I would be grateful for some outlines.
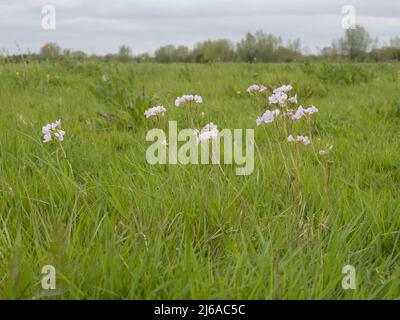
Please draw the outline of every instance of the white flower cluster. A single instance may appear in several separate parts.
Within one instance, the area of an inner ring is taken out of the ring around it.
[[[297,94],[293,97],[289,98],[289,100],[288,101],[293,104],[297,104]]]
[[[48,124],[42,127],[42,132],[44,136],[44,138],[43,142],[46,143],[50,142],[53,138],[61,142],[64,140],[65,131],[64,131],[60,129],[61,125],[61,120],[58,120],[54,123]]]
[[[284,107],[288,98],[290,103],[295,104],[297,103],[297,94],[293,97],[289,98],[288,94],[286,94],[294,88],[290,85],[284,85],[280,87],[274,90],[273,89],[273,93],[268,99],[269,103],[272,104],[279,104],[280,107]]]
[[[273,122],[276,117],[280,114],[280,110],[278,109],[272,110],[274,111],[266,110],[265,112],[261,117],[256,120],[256,124],[258,125],[265,124]]]
[[[319,111],[315,106],[312,106],[308,108],[304,108],[301,106],[300,105],[296,111],[291,109],[290,108],[287,112],[287,115],[294,121],[301,119],[304,116],[308,116]]]
[[[181,97],[178,97],[175,101],[175,106],[178,107],[182,105],[183,104],[187,103],[191,103],[193,102],[197,104],[201,104],[203,101],[201,96],[197,95],[185,95]]]
[[[288,85],[284,85],[280,87],[273,90],[274,95],[275,94],[284,93],[291,91],[293,88],[290,84]]]
[[[292,90],[292,85],[287,85],[274,90],[272,95],[268,98],[270,104],[279,104],[281,107],[286,109],[286,115],[294,121],[299,119],[304,116],[310,115],[314,113],[318,112],[318,109],[314,106],[304,109],[301,105],[297,110],[289,109],[286,104],[287,100],[292,104],[297,104],[297,94],[294,96],[289,98],[286,92]],[[270,123],[279,115],[280,111],[277,109],[273,111],[267,110],[262,116],[256,120],[257,125],[263,124]]]
[[[252,93],[258,93],[256,92],[260,93],[263,92],[267,90],[267,87],[263,85],[260,85],[254,84],[249,87],[248,87],[246,91],[251,94]]]
[[[288,96],[287,94],[283,92],[278,92],[280,93],[275,93],[268,98],[270,104],[280,104],[278,105],[282,107],[285,105],[287,98],[288,100]]]
[[[164,115],[165,112],[167,112],[166,108],[162,106],[155,106],[145,111],[144,116],[145,114],[146,118],[155,117],[155,116]]]
[[[218,136],[219,130],[218,132],[217,125],[216,125],[212,123],[209,123],[200,130],[202,131],[196,130],[198,129],[194,130],[194,135],[195,133],[197,143],[199,143],[202,141],[210,140],[212,139],[216,139]]]
[[[288,85],[284,85],[274,90],[271,96],[269,96],[268,100],[270,104],[278,104],[282,109],[276,109],[272,111],[266,110],[263,115],[256,120],[256,124],[259,125],[273,122],[280,114],[282,119],[286,119],[286,117],[291,120],[294,121],[301,119],[303,117],[308,117],[313,114],[320,111],[314,106],[306,108],[300,106],[296,109],[292,109],[292,105],[297,105],[297,94],[291,97],[288,96],[288,94],[293,88],[290,84]],[[287,139],[290,142],[299,142],[305,145],[311,144],[309,137],[305,136],[297,136],[295,137],[290,134],[292,130],[289,130],[289,135]],[[325,154],[326,150],[321,150],[320,154],[322,155]],[[284,120],[283,125],[291,127]],[[252,85],[248,90],[253,87]]]
[[[325,149],[320,150],[319,153],[321,156],[327,155],[333,148],[332,144],[331,146],[330,146]]]
[[[289,135],[287,139],[289,143],[290,142],[300,142],[305,145],[307,145],[311,143],[310,139],[306,136],[298,136],[295,138],[291,135]]]

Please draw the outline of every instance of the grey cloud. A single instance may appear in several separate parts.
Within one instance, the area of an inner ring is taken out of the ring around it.
[[[153,51],[159,46],[169,43],[192,45],[199,41],[211,38],[229,38],[237,42],[248,31],[253,32],[260,29],[281,36],[285,39],[300,37],[304,45],[313,49],[329,45],[332,39],[342,35],[341,21],[342,17],[341,10],[343,5],[349,4],[347,0],[329,0],[325,1],[309,0],[164,0],[100,0],[96,1],[72,0],[0,0],[0,46],[15,52],[16,42],[26,49],[38,50],[43,43],[54,40],[63,47],[97,53],[115,52],[120,44],[126,44],[132,47],[134,52]],[[370,0],[353,0],[351,4],[356,8],[358,22],[364,25],[371,34],[385,40],[400,33],[400,0],[382,0],[378,2]],[[53,4],[57,11],[57,29],[53,31],[46,31],[41,28],[41,7],[46,4]]]

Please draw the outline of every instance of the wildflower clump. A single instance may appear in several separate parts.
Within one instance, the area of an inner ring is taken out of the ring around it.
[[[144,115],[147,117],[145,118],[156,117],[163,116],[167,111],[165,107],[163,106],[155,106],[151,108],[150,108],[144,112]]]
[[[64,139],[65,131],[61,130],[61,120],[58,120],[53,123],[48,124],[42,127],[43,139],[43,143],[47,143],[53,140],[53,139],[57,141],[62,142]]]
[[[196,129],[194,131],[194,135],[195,133],[197,143],[199,143],[203,141],[212,140],[218,139],[217,138],[219,133],[217,125],[216,125],[211,122],[203,127],[200,131]]]
[[[317,158],[318,156],[313,146],[312,137],[312,124],[311,119],[314,114],[320,112],[316,106],[304,107],[298,104],[298,96],[292,84],[287,84],[279,87],[274,90],[267,88],[269,95],[263,103],[267,103],[269,106],[260,117],[256,119],[257,126],[274,124],[268,132],[268,138],[275,139],[275,144],[280,151],[281,159],[288,176],[289,187],[293,198],[296,217],[300,218],[302,214],[302,209],[304,206],[304,197],[301,166],[302,162],[301,155],[298,145],[306,146],[310,145]],[[330,151],[322,150],[320,152],[320,156]],[[308,129],[308,135],[304,135],[302,131]],[[251,91],[257,90],[257,87],[250,87]]]
[[[207,158],[207,154],[209,163],[218,163],[218,159],[214,157],[216,150],[214,148],[218,146],[214,144],[214,141],[218,139],[219,131],[217,125],[211,122],[203,127],[200,131],[196,129],[194,131],[194,135],[196,136],[196,140],[197,144],[202,144],[202,154],[205,150]],[[202,156],[203,158],[203,153]]]
[[[324,156],[328,155],[333,148],[333,146],[331,145],[327,147],[328,148],[322,149],[320,150],[319,153],[320,156]]]
[[[296,138],[291,135],[289,135],[287,139],[289,143],[290,142],[299,142],[305,145],[306,145],[310,144],[310,140],[308,136],[297,136]]]
[[[256,120],[257,125],[259,125],[273,122],[276,117],[280,114],[280,110],[278,109],[276,109],[272,111],[268,110],[266,110],[263,115]]]
[[[249,86],[246,91],[250,94],[259,94],[267,91],[268,88],[264,85],[260,85],[254,84],[250,86]]]
[[[305,145],[307,145],[311,143],[309,136],[298,135],[294,136],[294,129],[293,122],[302,119],[302,118],[309,119],[312,114],[319,112],[319,110],[314,106],[306,108],[300,105],[298,108],[295,108],[298,102],[297,94],[290,94],[294,87],[290,84],[281,86],[278,88],[273,90],[271,95],[267,98],[269,105],[277,105],[279,108],[272,111],[267,109],[262,116],[256,119],[256,124],[258,125],[270,123],[277,119],[279,115],[282,120],[282,126],[288,138],[287,139],[288,142],[300,142]]]
[[[202,97],[198,95],[184,95],[180,97],[178,97],[175,101],[175,105],[176,107],[180,107],[182,105],[189,104],[193,104],[193,103],[197,104],[201,104],[203,101]]]
[[[199,116],[198,110],[195,106],[199,105],[203,103],[203,98],[199,95],[184,95],[175,99],[175,106],[178,107],[185,105],[187,105],[190,107],[185,111],[186,123],[192,127],[195,127],[196,124],[198,124]]]

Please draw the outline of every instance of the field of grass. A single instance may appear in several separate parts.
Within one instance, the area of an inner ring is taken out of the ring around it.
[[[57,288],[50,298],[63,299],[395,299],[400,297],[400,64],[222,64],[188,65],[128,64],[65,61],[45,64],[1,64],[0,72],[0,298],[32,299],[45,296],[41,284],[43,265],[53,265],[57,271]],[[175,98],[187,93],[200,94],[204,101],[195,117],[200,127],[212,121],[220,128],[251,128],[255,130],[255,171],[249,176],[236,176],[233,165],[221,165],[221,171],[213,165],[151,165],[146,162],[146,132],[156,125],[144,118],[143,111],[154,105],[163,104],[168,110],[166,119],[177,120],[180,128],[189,127],[186,107],[174,107]],[[319,111],[312,126],[314,144],[318,150],[331,143],[334,147],[328,158],[333,162],[328,190],[329,202],[324,194],[324,173],[310,145],[301,147],[300,177],[303,199],[299,213],[294,203],[284,171],[284,162],[276,144],[269,142],[269,125],[257,127],[255,121],[265,108],[245,91],[252,83],[265,83],[274,86],[298,80],[300,104],[317,106]],[[42,126],[61,118],[66,135],[62,145],[67,160],[59,146],[43,143]],[[342,267],[350,264],[356,269],[356,290],[342,289]],[[109,121],[96,113],[107,112],[118,116],[117,120]]]

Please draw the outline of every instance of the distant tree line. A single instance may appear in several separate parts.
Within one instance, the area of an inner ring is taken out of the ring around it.
[[[367,31],[361,26],[357,25],[352,29],[347,29],[344,36],[337,40],[333,40],[331,46],[320,50],[320,56],[324,58],[337,59],[341,59],[346,58],[355,61],[400,61],[400,39],[398,36],[394,38],[390,39],[389,43],[381,46],[378,45],[379,41],[378,39],[372,39]]]
[[[260,31],[253,33],[247,33],[243,39],[236,44],[227,39],[207,40],[196,44],[193,49],[183,45],[168,45],[159,47],[154,54],[144,53],[136,55],[132,55],[132,49],[125,45],[120,46],[118,54],[94,55],[88,55],[82,51],[63,50],[55,43],[48,43],[43,46],[38,54],[24,55],[36,60],[69,59],[97,59],[105,61],[170,63],[198,63],[221,62],[247,62],[251,63],[262,62],[289,62],[318,60],[339,61],[346,60],[371,62],[376,61],[400,61],[400,37],[393,38],[387,43],[379,46],[379,39],[372,39],[367,31],[362,26],[358,25],[351,29],[347,29],[343,37],[332,41],[331,46],[320,49],[318,54],[305,54],[302,49],[301,39],[291,40],[284,44],[282,38]],[[7,59],[18,60],[22,56],[8,56]]]

